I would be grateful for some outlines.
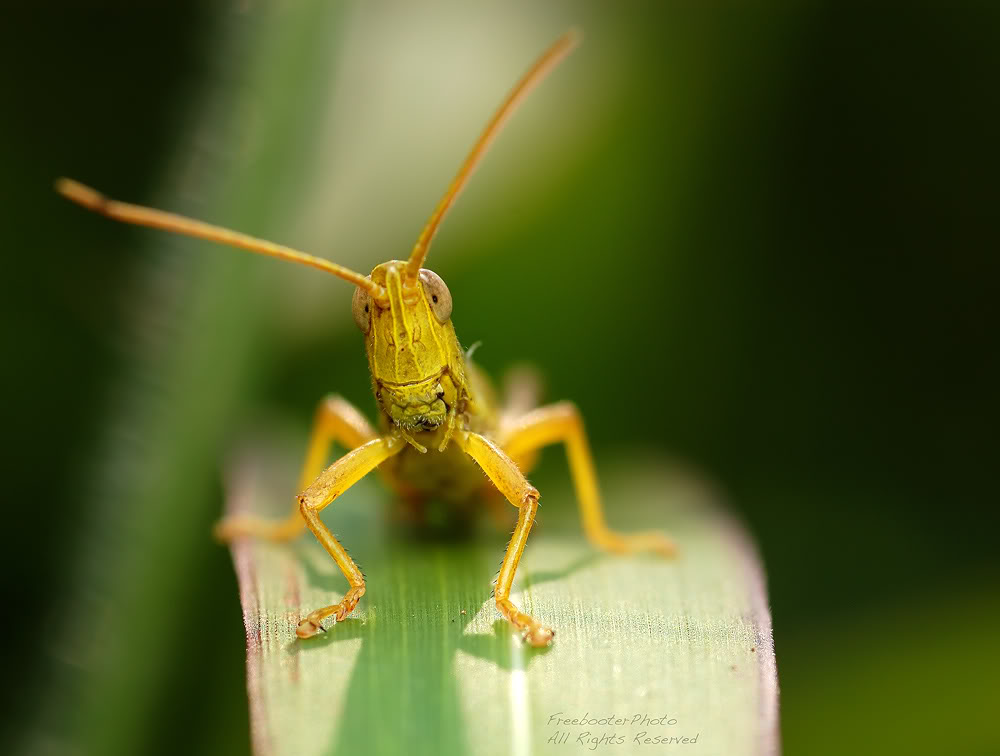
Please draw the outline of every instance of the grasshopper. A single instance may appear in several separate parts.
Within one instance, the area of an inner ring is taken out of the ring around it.
[[[525,478],[542,446],[564,442],[586,537],[598,548],[619,554],[650,550],[669,557],[676,553],[672,541],[660,532],[620,533],[608,528],[604,515],[593,461],[580,412],[568,401],[538,408],[528,376],[513,381],[506,401],[498,405],[488,377],[469,360],[461,347],[452,322],[452,297],[443,279],[423,265],[439,225],[503,125],[527,93],[576,45],[577,34],[571,30],[550,46],[516,84],[482,132],[420,234],[407,260],[391,260],[377,266],[366,276],[329,261],[287,247],[171,213],[109,199],[89,187],[64,177],[56,182],[57,191],[83,207],[116,220],[197,237],[317,268],[354,284],[352,314],[364,340],[378,412],[377,430],[357,408],[331,394],[319,403],[293,508],[286,519],[273,521],[243,514],[227,516],[216,525],[215,534],[224,541],[248,535],[279,542],[292,540],[307,526],[343,572],[350,587],[339,602],[310,612],[298,623],[296,635],[304,640],[323,630],[323,621],[332,615],[337,623],[352,612],[367,589],[363,573],[320,518],[321,512],[360,479],[377,467],[393,490],[416,511],[431,497],[459,510],[475,507],[497,491],[518,510],[517,522],[495,581],[494,599],[498,610],[532,647],[550,645],[555,631],[517,608],[510,598],[513,579],[539,507],[539,492]],[[332,444],[336,442],[351,450],[329,466],[324,466]]]

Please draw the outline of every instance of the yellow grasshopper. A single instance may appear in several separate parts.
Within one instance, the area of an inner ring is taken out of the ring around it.
[[[623,534],[611,530],[605,521],[593,462],[580,414],[571,402],[536,408],[531,388],[524,379],[512,386],[506,401],[499,406],[487,377],[466,359],[451,321],[452,297],[442,278],[422,267],[437,228],[505,121],[528,92],[576,45],[576,34],[571,30],[547,49],[519,81],[486,126],[418,238],[408,259],[380,263],[368,276],[293,249],[177,215],[108,199],[90,188],[69,179],[59,179],[55,187],[64,196],[86,208],[116,220],[194,236],[318,268],[354,284],[353,317],[363,336],[378,410],[378,431],[357,409],[338,396],[329,396],[319,404],[293,510],[285,520],[271,521],[247,515],[229,516],[216,525],[216,535],[225,541],[245,535],[286,542],[308,527],[341,569],[351,587],[338,603],[314,610],[300,620],[296,633],[305,639],[323,630],[322,621],[332,615],[338,622],[350,614],[366,591],[364,575],[320,518],[320,512],[377,466],[394,490],[416,511],[431,496],[457,508],[480,504],[488,488],[477,465],[519,514],[495,584],[494,598],[499,611],[533,647],[550,645],[555,631],[518,609],[510,599],[511,584],[539,506],[539,492],[524,478],[542,446],[564,441],[586,536],[597,547],[620,554],[650,549],[668,557],[676,551],[670,539],[658,532]],[[330,447],[336,441],[352,450],[324,469]]]

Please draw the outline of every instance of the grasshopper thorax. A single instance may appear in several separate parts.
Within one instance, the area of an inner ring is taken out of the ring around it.
[[[461,412],[467,396],[463,355],[450,318],[452,306],[451,295],[442,279],[430,270],[420,269],[417,277],[408,277],[406,261],[390,261],[376,267],[368,278],[379,287],[383,296],[377,297],[360,288],[356,290],[353,302],[354,319],[365,336],[365,346],[377,401],[381,409],[393,423],[410,432],[435,429],[446,421],[450,412]]]

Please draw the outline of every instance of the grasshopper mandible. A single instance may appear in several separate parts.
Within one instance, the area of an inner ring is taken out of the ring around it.
[[[350,585],[340,602],[314,610],[301,619],[295,633],[305,639],[323,630],[322,621],[332,615],[337,622],[351,613],[366,590],[364,575],[320,518],[320,512],[365,475],[377,467],[397,494],[416,508],[431,495],[456,507],[482,501],[485,492],[497,490],[518,510],[517,522],[495,582],[494,599],[499,611],[533,647],[549,646],[555,631],[518,609],[510,599],[511,584],[539,506],[539,493],[525,478],[541,447],[563,441],[586,535],[596,547],[618,553],[651,550],[670,557],[676,552],[672,541],[660,532],[624,534],[610,530],[605,520],[592,457],[580,414],[574,404],[566,402],[537,408],[528,384],[513,385],[505,403],[498,406],[487,377],[466,358],[451,321],[452,297],[442,278],[423,266],[437,228],[499,131],[525,95],[575,46],[577,35],[571,30],[545,51],[517,83],[486,126],[420,234],[408,259],[384,262],[366,276],[326,260],[281,245],[163,211],[111,200],[75,181],[60,178],[55,186],[62,195],[86,208],[116,220],[193,236],[317,268],[354,284],[353,317],[363,335],[378,412],[378,431],[358,410],[338,396],[328,396],[319,405],[292,512],[285,520],[271,521],[247,515],[231,515],[218,523],[214,532],[224,541],[245,535],[286,542],[308,527],[337,564]],[[352,450],[324,469],[327,456],[334,441]],[[484,483],[479,467],[493,485]]]

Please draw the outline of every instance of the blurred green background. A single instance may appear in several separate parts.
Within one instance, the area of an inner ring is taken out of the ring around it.
[[[237,753],[248,750],[243,631],[229,554],[207,536],[221,508],[220,465],[235,438],[260,414],[286,413],[305,426],[320,395],[334,390],[372,412],[362,347],[349,315],[351,287],[307,270],[117,225],[75,209],[51,193],[52,178],[66,174],[126,199],[178,210],[303,248],[359,269],[405,254],[485,118],[533,57],[571,24],[584,30],[585,42],[513,119],[440,233],[428,262],[452,287],[458,336],[495,375],[518,360],[541,366],[552,398],[573,398],[584,412],[597,456],[651,446],[690,462],[717,481],[758,539],[770,581],[786,753],[997,754],[998,595],[995,502],[997,402],[996,332],[1000,7],[990,3],[893,5],[832,2],[738,4],[525,3],[473,9],[455,5],[208,4],[184,2],[142,7],[46,3],[33,11],[5,9],[0,27],[4,226],[5,480],[3,753]],[[566,485],[562,456],[550,453],[535,479],[539,486]]]

